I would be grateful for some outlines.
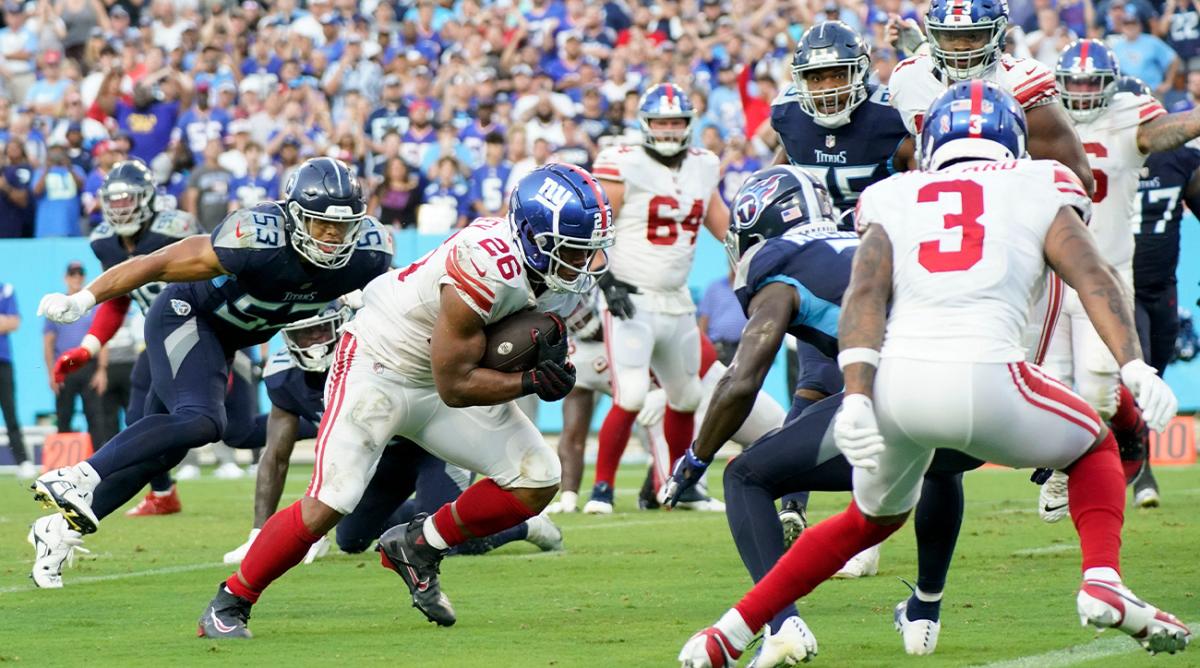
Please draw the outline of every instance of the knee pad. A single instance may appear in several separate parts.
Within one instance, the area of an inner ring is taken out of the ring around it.
[[[1105,373],[1099,374],[1088,371],[1081,374],[1078,380],[1078,390],[1083,399],[1098,412],[1101,418],[1107,421],[1115,414],[1118,402],[1117,376]]]
[[[692,377],[680,388],[674,393],[676,396],[672,398],[672,392],[667,390],[668,404],[671,409],[678,412],[694,412],[698,407],[703,396],[703,387],[698,377]]]
[[[516,448],[517,452],[512,452],[509,461],[517,465],[516,470],[502,478],[492,477],[500,486],[506,488],[526,488],[537,489],[556,486],[561,482],[561,464],[556,452],[539,438],[540,442],[535,445],[526,445]]]
[[[622,409],[632,413],[639,413],[645,404],[650,388],[650,375],[649,366],[641,367],[612,367],[613,402]]]

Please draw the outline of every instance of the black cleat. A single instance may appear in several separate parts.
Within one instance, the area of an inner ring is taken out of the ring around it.
[[[199,620],[197,637],[219,639],[248,639],[253,637],[247,625],[253,603],[229,592],[223,582],[219,585],[217,594],[209,604]]]
[[[808,525],[805,508],[793,500],[785,501],[779,513],[779,518],[784,530],[784,545],[790,547],[805,529]]]
[[[638,507],[642,510],[654,510],[660,508],[660,503],[657,497],[653,479],[653,464],[648,470],[644,481],[638,495]]]
[[[382,565],[400,575],[412,595],[413,606],[422,612],[428,620],[442,626],[452,626],[456,621],[455,612],[449,600],[441,591],[439,581],[440,564],[447,551],[442,551],[428,545],[423,534],[423,524],[428,515],[420,513],[406,526],[400,525],[393,527],[381,535],[376,549],[380,552]]]

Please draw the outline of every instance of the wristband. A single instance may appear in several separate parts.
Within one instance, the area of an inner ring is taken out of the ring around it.
[[[711,464],[711,460],[705,461],[699,458],[695,453],[694,449],[695,443],[694,443],[688,447],[685,452],[685,457],[694,468],[705,468]]]
[[[86,349],[93,358],[100,352],[102,345],[97,337],[89,333],[84,336],[80,344],[80,347]]]
[[[73,302],[80,306],[81,312],[85,313],[96,305],[96,299],[93,293],[89,290],[85,288],[69,297]]]
[[[870,365],[877,368],[879,366],[880,354],[878,350],[865,347],[857,347],[843,350],[838,353],[837,360],[839,368],[844,371],[847,366],[857,363],[862,363]]]

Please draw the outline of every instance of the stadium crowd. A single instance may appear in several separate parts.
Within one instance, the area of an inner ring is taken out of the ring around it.
[[[310,155],[342,158],[368,180],[370,212],[390,225],[439,231],[504,211],[508,189],[526,172],[551,160],[589,166],[600,147],[637,132],[637,96],[650,85],[668,80],[687,88],[698,111],[694,140],[722,156],[723,194],[730,198],[747,175],[770,161],[769,103],[790,80],[789,60],[796,40],[814,24],[834,17],[861,31],[873,46],[874,78],[885,84],[899,55],[883,39],[888,13],[919,20],[926,6],[902,0],[765,0],[664,0],[644,5],[616,1],[528,0],[524,2],[329,0],[231,3],[224,0],[7,0],[0,32],[0,238],[82,236],[101,220],[96,192],[113,163],[131,155],[151,165],[162,190],[210,230],[232,209],[277,196],[290,171]],[[1146,81],[1172,109],[1189,108],[1200,91],[1200,10],[1192,0],[1113,2],[1034,0],[1013,2],[1008,49],[1052,64],[1060,49],[1079,35],[1103,37],[1117,50],[1124,70]]]

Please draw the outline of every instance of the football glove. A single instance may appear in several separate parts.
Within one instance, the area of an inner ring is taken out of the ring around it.
[[[95,296],[86,288],[72,295],[67,295],[60,293],[51,293],[44,296],[39,304],[37,315],[44,316],[51,321],[62,324],[68,324],[77,321],[96,304]]]
[[[551,360],[543,360],[532,369],[523,373],[522,378],[522,390],[524,395],[535,394],[541,399],[549,402],[561,400],[573,389],[576,381],[576,370],[573,364],[569,362],[558,362]]]
[[[1169,385],[1156,374],[1156,370],[1141,360],[1133,360],[1120,368],[1120,380],[1130,389],[1142,411],[1144,420],[1151,429],[1161,432],[1176,414],[1178,402]]]
[[[55,362],[53,370],[53,379],[55,383],[64,383],[68,375],[78,370],[93,359],[93,354],[86,348],[81,346],[75,348],[69,349],[59,356]]]
[[[614,278],[611,271],[602,274],[598,280],[598,284],[604,295],[608,311],[618,318],[624,320],[628,319],[633,316],[635,309],[633,303],[629,298],[629,294],[637,294],[639,291],[637,287]]]
[[[834,434],[835,444],[851,465],[869,471],[873,471],[878,468],[878,457],[884,450],[884,441],[878,429],[871,399],[861,394],[848,394],[844,397],[842,405],[834,420]]]
[[[694,454],[694,443],[674,463],[671,475],[663,489],[664,503],[668,508],[673,508],[685,492],[693,487],[703,476],[711,461],[703,461]]]

